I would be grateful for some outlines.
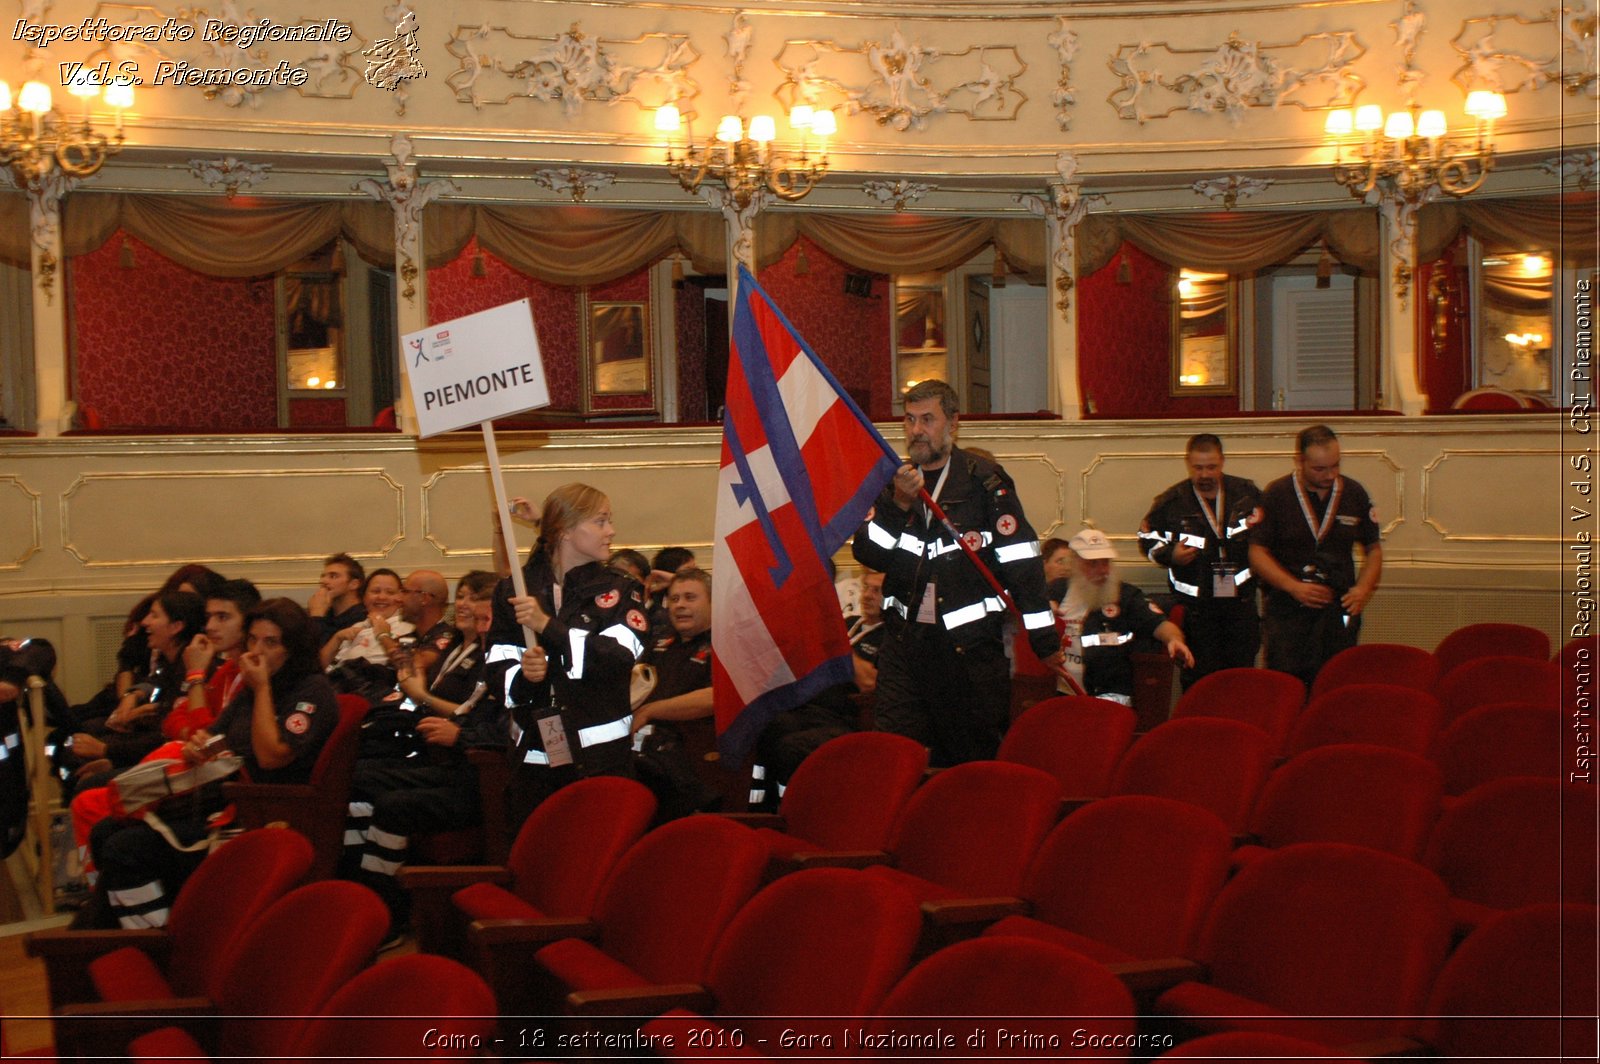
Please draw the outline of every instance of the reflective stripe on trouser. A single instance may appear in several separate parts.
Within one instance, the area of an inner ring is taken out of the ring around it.
[[[393,877],[404,862],[408,845],[408,837],[387,832],[375,826],[368,829],[365,849],[361,859],[361,868],[366,871]]]
[[[111,911],[117,918],[120,926],[125,929],[143,929],[164,927],[168,920],[170,904],[163,885],[159,880],[152,880],[134,887],[119,889],[107,889],[107,900]]]

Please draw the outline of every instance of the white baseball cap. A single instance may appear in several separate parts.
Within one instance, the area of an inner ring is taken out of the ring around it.
[[[1103,532],[1094,528],[1085,528],[1077,533],[1069,542],[1069,548],[1078,556],[1086,560],[1117,559],[1117,554],[1115,548]]]

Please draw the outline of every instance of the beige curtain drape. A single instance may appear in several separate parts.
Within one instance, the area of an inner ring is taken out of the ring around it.
[[[9,192],[0,191],[0,262],[27,270],[30,266],[31,261],[29,229],[29,211],[25,195],[21,191]]]
[[[1419,216],[1419,259],[1425,262],[1437,258],[1464,228],[1491,247],[1504,250],[1542,250],[1552,253],[1560,264],[1578,266],[1600,262],[1600,227],[1597,223],[1600,193],[1593,192],[1545,197],[1490,200],[1464,200],[1429,204]]]
[[[1086,276],[1109,264],[1124,240],[1167,265],[1233,275],[1248,274],[1282,263],[1314,243],[1323,240],[1338,259],[1365,272],[1374,272],[1378,268],[1380,244],[1376,209],[1290,213],[1286,212],[1195,213],[1148,215],[1090,215],[1077,227],[1078,276]]]

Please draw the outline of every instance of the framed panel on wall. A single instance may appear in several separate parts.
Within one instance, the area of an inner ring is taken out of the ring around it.
[[[645,301],[610,301],[592,300],[584,289],[580,307],[580,343],[583,385],[582,410],[583,415],[654,415],[658,407],[649,303]]]

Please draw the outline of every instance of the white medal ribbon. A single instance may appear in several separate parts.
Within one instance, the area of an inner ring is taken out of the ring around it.
[[[1324,516],[1319,526],[1313,517],[1309,502],[1299,476],[1295,474],[1293,481],[1296,494],[1304,519],[1318,547],[1325,536],[1335,517],[1342,488],[1342,477],[1335,480]]]

